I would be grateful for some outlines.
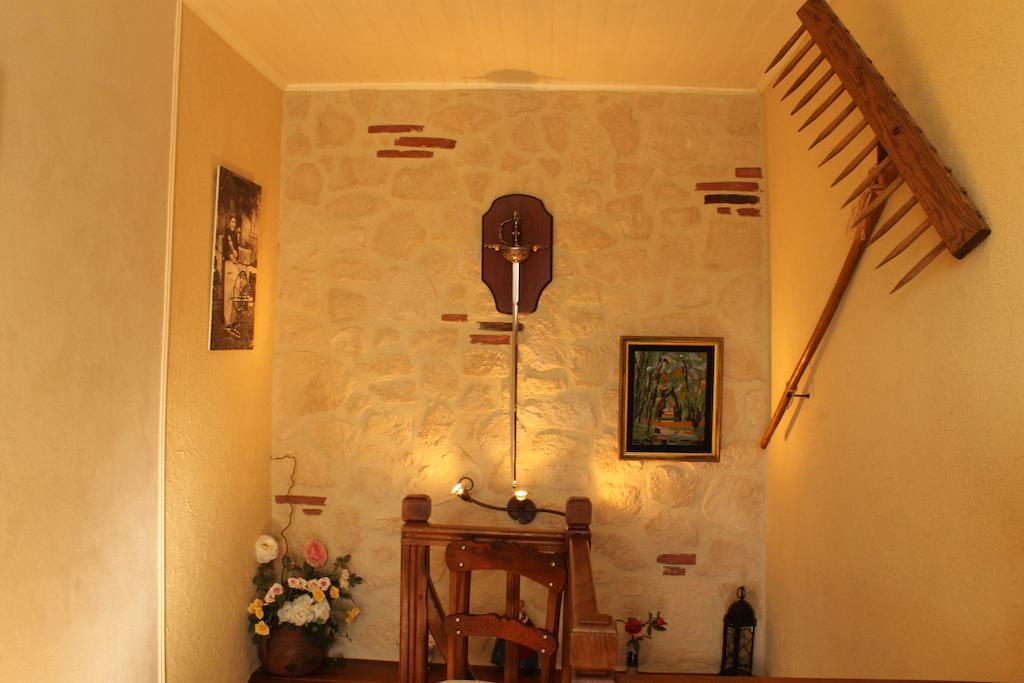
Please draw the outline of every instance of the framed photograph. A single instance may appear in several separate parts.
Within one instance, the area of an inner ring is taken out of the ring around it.
[[[212,254],[210,350],[252,349],[256,298],[258,226],[262,190],[259,185],[238,175],[223,167],[218,167],[217,175]]]
[[[705,461],[718,461],[720,444],[722,353],[723,339],[715,338],[622,337],[620,361],[620,457],[624,459],[659,459]]]

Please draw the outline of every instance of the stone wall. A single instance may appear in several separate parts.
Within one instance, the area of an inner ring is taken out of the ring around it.
[[[505,321],[480,278],[480,218],[495,197],[516,191],[540,196],[555,217],[554,277],[535,312],[522,320],[519,412],[520,478],[540,504],[559,507],[570,495],[587,495],[595,501],[594,563],[601,603],[617,617],[661,610],[671,630],[644,648],[642,669],[717,671],[722,617],[739,583],[748,586],[756,609],[762,606],[764,465],[756,440],[768,414],[768,328],[766,238],[759,211],[713,204],[696,185],[758,175],[762,155],[760,103],[756,97],[665,94],[361,91],[286,94],[283,140],[283,186],[274,400],[274,452],[298,457],[295,494],[326,496],[326,505],[296,508],[292,545],[319,536],[336,552],[353,552],[353,567],[369,579],[357,594],[364,611],[343,651],[353,657],[397,658],[400,499],[408,492],[429,493],[435,500],[435,519],[514,524],[453,499],[447,492],[459,475],[473,476],[483,497],[499,502],[508,496],[508,436],[509,346],[470,342],[481,321]],[[725,340],[721,463],[689,463],[618,460],[618,365],[620,335],[724,336]],[[274,494],[287,492],[292,461],[275,462]],[[275,505],[275,528],[287,523],[288,505]],[[435,138],[407,145],[395,144],[403,136]],[[446,586],[440,565],[434,579]]]

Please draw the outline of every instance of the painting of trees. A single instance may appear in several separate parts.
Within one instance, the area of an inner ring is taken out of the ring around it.
[[[718,372],[717,361],[721,340],[709,340],[712,344],[638,344],[624,348],[623,430],[628,433],[628,443],[623,443],[623,452],[649,448],[653,452],[703,452],[713,441],[717,444],[717,415],[713,413]],[[648,338],[623,338],[627,340]]]

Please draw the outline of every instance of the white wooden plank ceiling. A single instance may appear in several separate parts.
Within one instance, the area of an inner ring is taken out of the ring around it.
[[[360,87],[517,86],[576,88],[754,89],[770,57],[798,25],[794,14],[801,0],[186,0],[186,4],[243,56],[278,85],[295,89]]]

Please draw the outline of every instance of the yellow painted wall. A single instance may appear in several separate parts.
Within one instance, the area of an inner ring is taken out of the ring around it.
[[[80,681],[157,681],[159,669],[159,584],[162,337],[176,8],[173,0],[140,3],[128,0],[110,0],[100,12],[91,4],[47,1],[4,3],[0,28],[0,328],[0,580],[8,607],[0,625],[0,679],[13,683]]]
[[[786,418],[769,449],[767,656],[771,674],[1024,680],[1024,461],[1021,449],[1024,371],[1022,262],[1024,254],[1018,197],[1024,151],[1024,58],[1019,50],[1024,14],[1015,1],[961,2],[841,0],[835,8],[964,185],[994,230],[989,240],[960,263],[945,253],[905,289],[890,297],[888,290],[938,239],[933,233],[879,272],[873,267],[921,218],[916,212],[869,251],[807,380],[812,397]],[[844,227],[850,215],[837,209],[859,178],[826,189],[842,162],[815,168],[824,151],[805,152],[818,126],[801,134],[774,92],[765,96],[771,258],[772,370],[773,401],[778,398],[830,289],[851,240]]]
[[[269,525],[272,328],[276,263],[282,93],[246,63],[187,8],[182,17],[181,62],[169,348],[167,424],[167,681],[186,683],[198,681],[243,681],[255,666],[254,649],[246,632],[245,607],[252,596],[253,542]],[[254,346],[252,351],[209,351],[210,275],[216,168],[221,164],[263,186],[260,232]]]

